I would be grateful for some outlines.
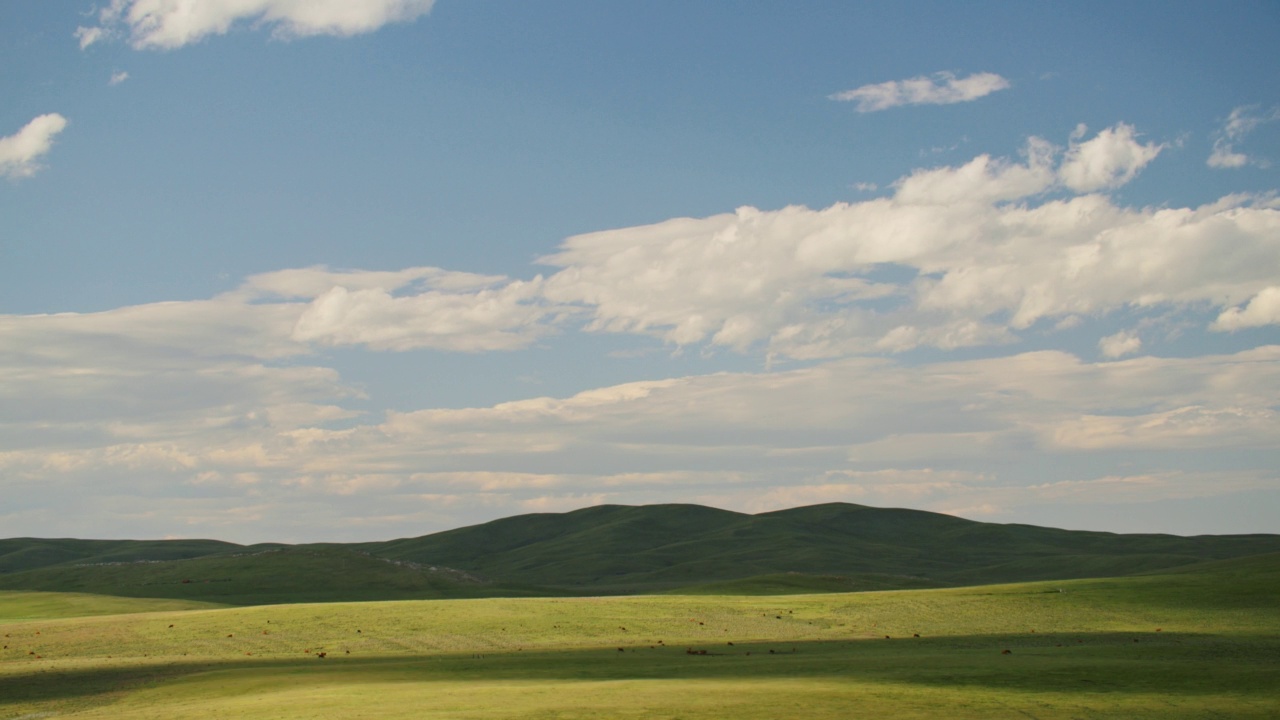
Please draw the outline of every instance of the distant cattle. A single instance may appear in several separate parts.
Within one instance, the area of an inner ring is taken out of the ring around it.
[[[1011,654],[1011,650],[1007,649],[1002,650],[1002,652],[1003,655],[1007,655]]]

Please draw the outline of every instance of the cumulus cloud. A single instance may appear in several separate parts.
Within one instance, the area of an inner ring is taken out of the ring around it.
[[[961,78],[956,77],[954,73],[944,71],[928,76],[919,76],[907,79],[867,85],[829,95],[831,100],[855,102],[857,111],[863,113],[879,111],[904,105],[951,104],[971,101],[1010,87],[1009,81],[999,75],[987,72],[977,73]]]
[[[14,179],[32,176],[42,168],[37,161],[52,148],[53,140],[66,126],[68,121],[61,114],[51,113],[38,116],[29,122],[15,134],[5,137],[0,137],[0,175]]]
[[[1252,327],[1280,324],[1280,287],[1271,286],[1262,290],[1243,307],[1230,307],[1223,311],[1211,327],[1219,331],[1230,331]]]
[[[82,49],[107,38],[123,34],[135,49],[173,49],[198,41],[211,34],[226,34],[235,24],[247,22],[256,27],[270,27],[274,36],[281,38],[295,38],[322,35],[348,36],[372,32],[387,24],[411,21],[429,12],[435,0],[362,0],[356,3],[345,0],[114,0],[98,12],[98,26],[78,28],[75,34]]]
[[[1156,143],[1141,144],[1137,141],[1134,127],[1122,123],[1098,133],[1093,139],[1078,143],[1074,137],[1059,171],[1063,184],[1077,192],[1090,192],[1107,188],[1113,188],[1127,183],[1160,153],[1164,146]],[[1077,128],[1076,137],[1082,137],[1087,129],[1082,125]]]
[[[1141,338],[1131,331],[1122,331],[1103,338],[1098,343],[1099,349],[1105,357],[1114,358],[1135,353],[1141,348],[1142,344]]]
[[[1119,124],[1086,141],[1077,136],[1063,157],[1046,140],[1030,139],[1020,162],[982,155],[965,164],[917,171],[896,182],[891,196],[815,210],[798,206],[769,211],[749,207],[705,218],[678,218],[652,225],[599,232],[570,238],[542,262],[560,268],[545,280],[544,294],[552,303],[575,306],[588,316],[587,330],[647,334],[678,346],[702,343],[739,350],[760,348],[772,356],[810,359],[926,346],[948,348],[1004,343],[1041,321],[1069,324],[1126,308],[1184,308],[1200,302],[1223,308],[1242,302],[1278,281],[1274,268],[1280,266],[1280,216],[1273,198],[1234,195],[1198,208],[1127,208],[1092,190],[1113,187],[1130,179],[1159,152],[1161,146],[1139,142],[1132,128]]]
[[[1260,125],[1280,120],[1280,107],[1274,108],[1267,112],[1261,112],[1257,106],[1242,106],[1234,109],[1222,127],[1214,135],[1213,149],[1206,162],[1209,167],[1222,169],[1243,167],[1251,163],[1265,167],[1269,163],[1264,159],[1251,158],[1246,154],[1235,151],[1235,145],[1241,142]]]

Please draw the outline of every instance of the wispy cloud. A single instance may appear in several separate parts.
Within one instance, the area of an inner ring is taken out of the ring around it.
[[[16,134],[0,138],[0,175],[13,179],[29,177],[35,174],[42,168],[37,161],[52,148],[54,138],[65,128],[68,122],[61,114],[51,113],[36,117],[19,130]]]
[[[175,49],[215,34],[225,34],[237,23],[247,22],[256,27],[270,27],[273,35],[280,38],[295,38],[320,35],[349,36],[371,32],[389,23],[411,21],[431,10],[435,0],[306,0],[201,0],[197,2],[166,0],[114,0],[98,13],[98,25],[78,28],[75,33],[82,49],[108,38],[124,35],[135,49]]]
[[[905,105],[922,105],[951,104],[971,101],[1010,87],[1009,81],[997,74],[986,72],[973,74],[962,78],[956,77],[954,73],[943,71],[930,76],[919,76],[907,79],[867,85],[829,95],[831,100],[856,102],[856,111],[863,113],[879,111]]]
[[[113,86],[118,85],[126,81],[129,77],[129,73],[125,71],[116,71],[118,72],[113,72],[109,80],[109,85]]]
[[[1269,111],[1261,113],[1256,105],[1237,107],[1232,111],[1222,128],[1215,133],[1212,152],[1206,162],[1208,166],[1221,169],[1242,167],[1249,164],[1253,164],[1265,167],[1270,164],[1267,159],[1251,157],[1235,150],[1235,146],[1260,125],[1280,120],[1280,107],[1273,108]]]

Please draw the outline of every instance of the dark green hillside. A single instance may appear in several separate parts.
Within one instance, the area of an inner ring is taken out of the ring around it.
[[[160,541],[53,539],[18,538],[0,540],[0,574],[53,566],[117,562],[132,562],[142,560],[175,560],[242,551],[244,546],[213,540],[182,540]]]
[[[898,578],[882,587],[914,587],[1123,575],[1204,561],[1280,550],[1280,535],[1182,537],[1167,535],[1124,535],[976,522],[937,513],[836,503],[751,515],[688,505],[600,506],[562,514],[527,515],[418,538],[363,546],[367,551],[385,557],[443,564],[506,582],[598,592],[648,592],[787,573],[855,578]]]
[[[653,506],[599,506],[561,514],[524,515],[419,538],[362,546],[367,551],[383,557],[420,562],[435,562],[473,572],[487,578],[530,585],[589,588],[620,592],[639,591],[656,584],[679,585],[702,579],[703,564],[719,561],[727,547],[717,547],[713,557],[705,537],[718,537],[749,522],[752,516],[694,505],[657,505]],[[716,574],[723,577],[724,567]]]
[[[288,547],[173,561],[147,561],[86,565],[62,565],[0,576],[0,590],[33,589],[91,593],[129,597],[144,597],[210,601],[235,605],[366,600],[384,600],[467,597],[494,592],[464,574],[391,561],[344,548]],[[520,594],[513,590],[503,594]]]
[[[1280,551],[1280,535],[1207,536],[1125,535],[977,522],[935,513],[834,503],[752,515],[692,505],[600,506],[559,514],[524,515],[420,537],[378,543],[241,546],[213,541],[105,541],[20,539],[0,541],[0,589],[63,591],[198,600],[236,604],[352,600],[534,595],[634,594],[678,591],[758,594],[876,590],[1129,575]]]

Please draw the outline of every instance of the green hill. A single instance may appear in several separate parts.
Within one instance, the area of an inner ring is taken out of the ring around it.
[[[740,592],[756,594],[897,589],[1128,575],[1280,551],[1280,535],[1182,536],[1150,534],[1126,535],[978,522],[935,513],[835,503],[751,515],[693,505],[598,506],[566,513],[522,515],[420,537],[373,543],[241,546],[212,540],[120,541],[14,539],[0,541],[0,589],[81,592],[239,604],[497,596],[638,594],[661,592]]]

